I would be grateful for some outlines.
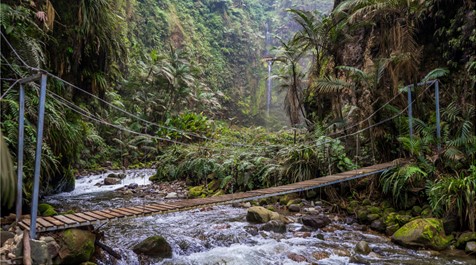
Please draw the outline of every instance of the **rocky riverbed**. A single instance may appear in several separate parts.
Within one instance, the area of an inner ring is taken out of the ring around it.
[[[46,256],[43,264],[56,263],[71,264],[69,253],[81,258],[73,262],[90,260],[98,264],[292,264],[476,264],[476,257],[464,252],[465,246],[473,244],[475,233],[445,233],[439,220],[418,214],[385,212],[385,206],[369,202],[351,202],[344,211],[336,211],[336,207],[318,199],[304,199],[295,194],[226,206],[218,206],[162,215],[113,221],[101,227],[98,234],[85,231],[70,230],[52,235],[43,235],[39,242],[32,241],[32,245]],[[105,186],[104,181],[110,173],[78,179],[81,188],[75,192],[56,195],[46,199],[56,213],[126,206],[152,202],[180,200],[192,196],[183,182],[156,184],[137,181],[146,178],[147,172],[128,175],[118,183]],[[21,233],[11,233],[12,238],[2,243],[1,260],[18,258],[21,252]],[[104,251],[91,252],[87,248],[78,246],[88,245],[97,238],[119,255],[119,260]],[[389,231],[382,225],[378,230],[375,221],[380,220],[387,226],[395,225],[386,221],[388,216],[403,232],[384,235]],[[419,237],[405,229],[406,224],[411,227],[420,226],[422,231],[431,232],[430,238]],[[87,249],[86,253],[75,253],[74,249]],[[82,235],[71,237],[75,232]],[[86,183],[95,188],[88,189]],[[81,239],[77,242],[70,238]],[[409,218],[400,217],[409,214]]]

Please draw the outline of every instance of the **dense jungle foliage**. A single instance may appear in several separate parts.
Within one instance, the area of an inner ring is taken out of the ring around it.
[[[285,184],[398,158],[410,158],[410,163],[381,175],[377,185],[383,194],[392,196],[395,208],[405,209],[417,202],[429,201],[435,215],[458,217],[462,225],[474,230],[476,186],[476,7],[473,1],[455,0],[405,1],[401,0],[337,1],[169,0],[81,0],[65,3],[57,0],[7,1],[0,3],[1,53],[1,129],[12,158],[16,158],[18,131],[18,88],[9,89],[17,79],[29,76],[38,68],[49,71],[42,165],[42,194],[73,189],[77,169],[122,168],[156,165],[158,169],[155,180],[183,179],[206,190],[211,183],[226,192]],[[27,199],[31,191],[38,102],[38,84],[30,83],[26,85],[25,170],[25,193]],[[436,137],[435,85],[431,82],[437,79],[440,88],[441,138]],[[413,94],[413,136],[409,135],[406,94],[410,88]],[[266,113],[266,86],[270,78],[273,85],[272,112]],[[267,71],[267,60],[272,66],[271,77]],[[335,192],[328,190],[327,195],[336,200]],[[2,182],[5,175],[2,159]]]

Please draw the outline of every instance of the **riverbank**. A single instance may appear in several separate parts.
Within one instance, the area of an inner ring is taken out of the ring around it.
[[[225,264],[291,264],[295,263],[312,264],[380,263],[391,264],[408,264],[417,262],[423,264],[473,264],[474,258],[458,248],[465,248],[467,243],[473,241],[471,234],[444,231],[443,238],[449,241],[448,247],[437,251],[428,246],[414,246],[410,248],[397,245],[397,241],[392,237],[395,233],[387,233],[388,227],[395,228],[389,219],[399,226],[397,230],[413,221],[433,217],[424,213],[428,206],[421,207],[421,212],[417,207],[411,211],[395,211],[387,201],[378,203],[370,200],[352,200],[342,203],[329,203],[317,197],[320,192],[312,192],[305,194],[292,194],[228,206],[210,207],[185,212],[130,219],[123,219],[111,222],[98,229],[98,233],[92,235],[100,235],[102,243],[121,255],[119,260],[96,247],[94,252],[84,256],[98,264]],[[79,189],[75,192],[55,195],[47,198],[47,202],[53,205],[56,213],[127,206],[150,202],[173,201],[192,196],[185,182],[152,183],[144,185],[132,185],[131,180],[148,178],[147,172],[126,171],[126,177],[112,190],[106,185],[94,185],[103,182],[111,173],[100,176],[87,176],[77,180],[97,190]],[[135,247],[148,238],[161,236],[170,247],[170,255],[165,257],[152,257],[143,253],[134,251]],[[53,249],[56,243],[60,249],[64,248],[61,233],[43,236],[42,243],[31,243]],[[2,253],[4,258],[17,258],[18,249]],[[250,209],[260,209],[255,216],[269,216],[249,219]],[[51,261],[58,260],[53,251],[49,253]],[[382,221],[386,228],[377,228],[378,221]],[[16,240],[15,249],[21,248],[20,240]],[[442,229],[446,229],[444,221]],[[452,235],[454,239],[447,239]]]

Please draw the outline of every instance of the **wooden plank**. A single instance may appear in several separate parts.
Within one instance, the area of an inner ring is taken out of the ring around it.
[[[118,208],[117,210],[123,211],[134,215],[140,214],[141,213],[128,208]]]
[[[88,212],[83,212],[84,215],[87,215],[92,217],[95,218],[95,221],[102,220],[106,220],[109,218],[99,215],[98,215],[90,211]]]
[[[74,213],[73,215],[77,216],[88,221],[94,222],[95,220],[96,222],[96,218],[86,215],[82,213]]]
[[[79,223],[83,223],[88,222],[88,220],[81,218],[73,214],[68,214],[64,215],[65,217],[75,221]]]
[[[62,222],[69,225],[78,223],[77,221],[67,218],[61,215],[56,215],[58,216],[52,216],[56,219],[57,219]]]
[[[169,209],[162,207],[161,207],[154,205],[150,204],[146,206],[150,209],[154,209],[156,211],[161,212]]]
[[[134,213],[124,211],[120,208],[116,209],[110,209],[110,211],[112,211],[116,213],[120,214],[124,217],[129,216],[133,216],[136,214]]]
[[[29,231],[30,230],[30,226],[26,224],[25,224],[23,221],[19,223],[19,225],[22,229],[23,230]]]
[[[158,203],[156,204],[151,204],[154,206],[160,206],[166,208],[170,210],[174,210],[178,208],[177,207],[173,205],[162,203]]]
[[[104,212],[105,211],[90,211],[93,213],[104,217],[108,219],[115,219],[116,217],[117,216],[113,216]]]
[[[123,214],[112,211],[108,209],[104,210],[101,211],[104,212],[108,214],[116,217],[117,218],[123,218],[124,216]]]
[[[55,225],[47,221],[42,218],[38,218],[37,221],[37,223],[40,223],[43,227],[47,228],[45,227],[51,227],[55,226]]]
[[[23,222],[29,227],[31,227],[31,219],[23,219]],[[38,228],[42,228],[43,226],[39,223],[37,221],[36,227]]]
[[[146,214],[150,213],[150,210],[148,210],[142,207],[143,206],[139,206],[137,207],[128,207],[128,209],[139,211],[142,214]]]
[[[64,223],[52,217],[44,217],[42,218],[49,222],[55,225],[56,226],[64,226]]]

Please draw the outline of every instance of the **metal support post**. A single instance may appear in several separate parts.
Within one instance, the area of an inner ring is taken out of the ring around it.
[[[24,151],[23,153],[24,145],[24,124],[25,102],[25,93],[23,84],[20,84],[19,97],[19,119],[18,121],[19,125],[18,130],[18,139],[17,172],[17,189],[16,212],[16,222],[18,223],[22,214],[22,194],[23,172],[23,157]]]
[[[408,114],[409,118],[408,119],[409,128],[410,140],[413,136],[412,118],[412,94],[411,90],[413,86],[414,85],[411,85],[407,87],[408,99]]]
[[[40,173],[41,159],[43,134],[44,120],[45,109],[46,91],[47,77],[44,73],[41,76],[41,86],[40,95],[39,110],[37,132],[37,143],[35,160],[34,183],[32,198],[31,218],[30,233],[30,238],[35,240],[36,236],[36,223],[38,208],[39,187],[40,183]]]
[[[436,114],[436,125],[437,143],[438,151],[440,151],[441,147],[441,135],[440,116],[440,111],[439,92],[439,81],[437,80],[435,80],[435,84],[434,82],[435,88]]]

